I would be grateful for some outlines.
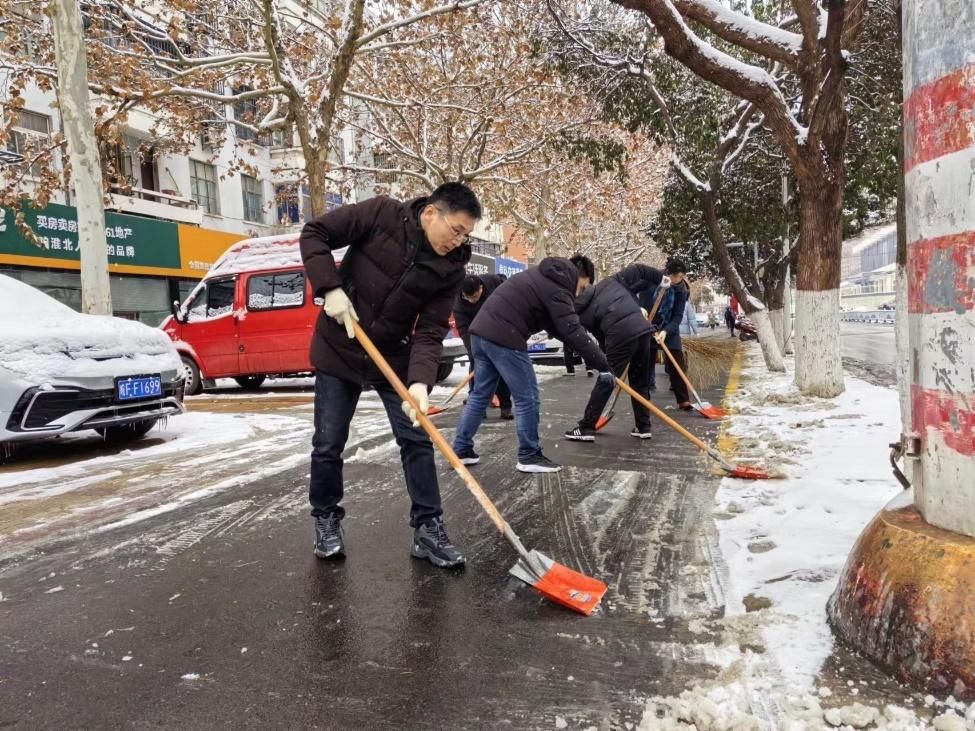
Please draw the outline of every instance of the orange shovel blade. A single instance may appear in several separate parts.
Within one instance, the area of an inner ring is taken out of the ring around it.
[[[596,432],[606,427],[615,414],[611,412],[606,415],[602,415],[598,418],[594,428]]]
[[[717,407],[707,403],[700,403],[698,404],[693,404],[694,409],[706,418],[715,420],[724,418],[728,413]]]
[[[433,416],[444,412],[445,409],[438,407],[434,406],[429,408],[427,412],[427,416]]]
[[[599,604],[607,589],[606,583],[585,575],[556,562],[544,554],[533,550],[528,553],[528,560],[520,559],[510,572],[530,585],[549,600],[585,615],[589,616]]]
[[[754,480],[761,479],[771,479],[772,476],[760,468],[754,466],[744,465],[735,465],[730,475],[737,478]]]

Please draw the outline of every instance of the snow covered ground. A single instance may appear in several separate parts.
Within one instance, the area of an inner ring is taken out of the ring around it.
[[[712,657],[721,659],[722,669],[714,683],[689,689],[678,698],[650,699],[640,729],[692,729],[714,731],[777,729],[873,728],[895,730],[931,728],[947,731],[975,729],[975,706],[928,701],[920,711],[894,705],[880,707],[858,702],[858,687],[830,688],[819,681],[820,672],[836,643],[827,624],[825,607],[852,546],[865,525],[890,500],[910,500],[891,475],[887,444],[898,435],[900,419],[895,391],[847,377],[845,393],[833,400],[805,398],[796,391],[790,374],[769,374],[756,347],[752,349],[742,374],[740,390],[729,400],[735,414],[730,418],[721,444],[745,461],[777,466],[783,479],[753,482],[724,478],[718,491],[715,508],[722,556],[727,565],[725,617],[709,629],[723,638]]]

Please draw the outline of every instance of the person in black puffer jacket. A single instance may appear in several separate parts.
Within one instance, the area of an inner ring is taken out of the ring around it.
[[[442,507],[432,443],[416,422],[415,409],[428,410],[428,391],[434,384],[452,306],[472,253],[466,239],[481,215],[481,207],[473,191],[460,183],[446,183],[425,197],[405,202],[382,196],[336,209],[304,225],[299,242],[303,262],[315,296],[325,298],[311,343],[311,361],[315,369],[314,429],[309,494],[316,526],[315,554],[320,558],[344,558],[345,550],[340,525],[345,513],[340,504],[344,494],[342,453],[361,392],[366,385],[374,386],[386,411],[400,454],[411,504],[410,521],[415,530],[411,554],[442,567],[463,565],[465,556],[448,539],[442,519]],[[400,378],[407,384],[412,400],[402,401],[354,337],[354,322],[358,322]],[[348,249],[339,270],[331,252],[346,245]]]
[[[454,304],[453,313],[455,325],[463,341],[468,354],[469,370],[473,372],[473,359],[469,329],[474,319],[487,299],[506,278],[503,274],[468,275]],[[503,379],[499,379],[496,394],[500,408],[500,419],[509,420],[514,419],[511,409],[511,393]],[[468,392],[473,392],[475,380],[471,380]]]
[[[543,329],[570,344],[590,366],[599,371],[602,380],[613,380],[606,357],[585,331],[575,310],[574,297],[589,283],[568,259],[548,256],[537,266],[514,275],[499,286],[478,313],[470,329],[476,384],[457,426],[454,448],[462,462],[469,465],[477,463],[480,459],[474,451],[474,439],[500,376],[508,384],[514,399],[519,447],[517,469],[523,472],[558,472],[561,468],[542,454],[538,433],[540,402],[537,380],[527,349],[527,341],[531,334]]]
[[[642,264],[634,264],[594,285],[586,288],[575,300],[583,326],[594,335],[607,356],[613,375],[621,378],[627,369],[629,383],[641,396],[650,399],[649,385],[650,351],[652,346],[651,327],[633,293],[656,287],[663,281],[663,272]],[[604,384],[597,381],[593,388],[583,416],[576,427],[566,432],[565,438],[574,441],[595,442],[595,426],[613,391],[613,382]],[[644,440],[652,437],[649,410],[635,399],[631,399],[634,416],[634,427],[630,435]],[[571,259],[582,275],[592,280],[595,276],[592,262],[585,256],[577,255]]]

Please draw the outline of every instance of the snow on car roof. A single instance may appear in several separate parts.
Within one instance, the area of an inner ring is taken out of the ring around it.
[[[274,236],[270,236],[247,239],[234,244],[217,260],[206,274],[204,279],[231,274],[237,274],[258,269],[270,269],[303,266],[299,245],[299,233],[291,233]],[[333,252],[336,262],[340,264],[345,248]]]
[[[39,383],[49,379],[64,379],[156,373],[181,369],[180,360],[169,337],[162,331],[142,323],[109,316],[98,316],[78,313],[39,290],[11,277],[0,274],[0,367],[21,374]]]

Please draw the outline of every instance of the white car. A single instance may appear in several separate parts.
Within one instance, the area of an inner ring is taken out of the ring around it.
[[[160,418],[183,413],[183,374],[180,359],[170,339],[162,331],[134,321],[113,317],[80,314],[33,287],[11,277],[0,275],[0,461],[15,443],[52,437],[82,430],[94,430],[113,442],[134,439],[145,435]]]

